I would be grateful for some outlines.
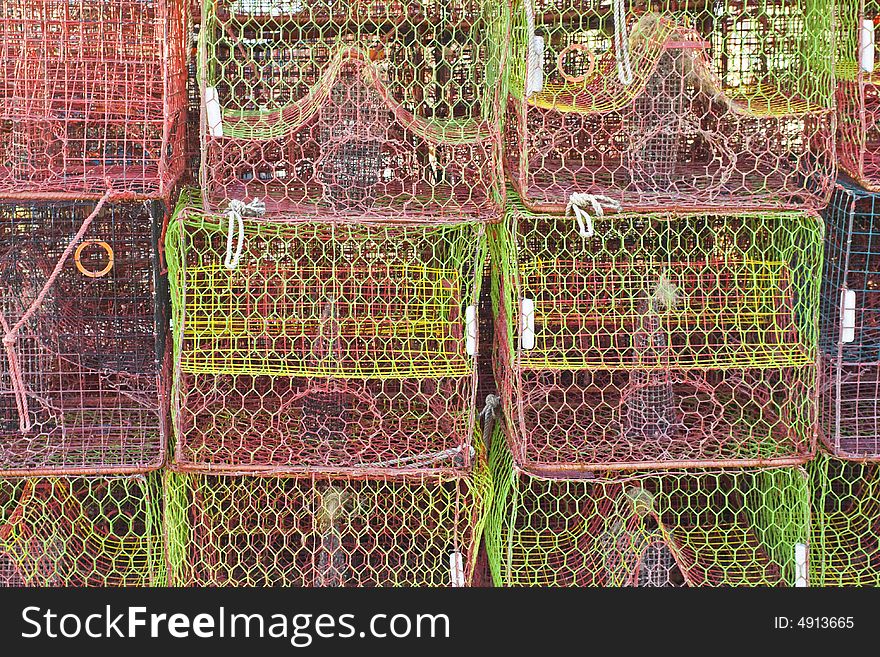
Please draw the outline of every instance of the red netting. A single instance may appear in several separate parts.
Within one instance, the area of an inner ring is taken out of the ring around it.
[[[148,207],[138,204],[97,205],[90,203],[0,205],[0,313],[6,349],[0,362],[0,474],[119,472],[142,471],[160,466],[164,458],[167,394],[160,385],[160,367],[164,359],[167,318],[167,291],[158,271],[157,243],[163,215],[161,203],[154,202]]]
[[[175,381],[175,462],[182,468],[213,471],[324,471],[357,470],[393,473],[410,470],[459,470],[468,468],[472,459],[469,451],[473,430],[473,377],[459,378],[394,380],[372,379],[367,381],[298,377],[207,375],[180,373]]]
[[[508,61],[510,93],[505,126],[507,152],[506,167],[526,205],[534,210],[563,211],[573,193],[605,194],[621,202],[628,211],[729,206],[744,208],[820,208],[827,199],[835,169],[833,146],[832,2],[779,0],[757,3],[729,0],[719,3],[656,2],[648,12],[640,3],[614,0],[612,6],[593,0],[510,0],[513,11],[512,46]]]
[[[502,396],[516,426],[512,450],[527,470],[549,474],[586,469],[634,469],[710,465],[786,464],[807,462],[815,451],[815,367],[775,370],[749,370],[703,371],[669,370],[656,373],[636,370],[585,372],[523,372],[507,376],[502,384]]]
[[[880,191],[880,108],[880,78],[860,71],[857,80],[842,79],[839,84],[837,95],[840,114],[838,137],[838,160],[841,168],[865,187],[874,191]]]
[[[500,5],[479,0],[416,3],[338,2],[279,7],[266,3],[213,0],[203,3],[201,30],[203,163],[201,183],[208,209],[222,209],[228,200],[264,199],[269,213],[417,218],[456,222],[464,215],[495,219],[503,196],[499,126],[504,23]]]
[[[100,197],[111,183],[116,191],[130,192],[145,199],[169,195],[185,164],[186,91],[184,3],[167,0],[6,0],[0,19],[0,198],[36,199],[63,196],[73,199]]]

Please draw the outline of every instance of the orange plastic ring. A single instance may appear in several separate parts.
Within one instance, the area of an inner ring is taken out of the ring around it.
[[[582,83],[592,75],[595,69],[596,61],[595,55],[588,45],[577,43],[572,43],[560,52],[557,57],[557,68],[562,77],[569,83],[577,84]],[[589,61],[589,65],[588,69],[583,75],[577,76],[572,76],[566,73],[563,66],[565,58],[570,52],[579,51],[587,53]]]
[[[99,240],[85,240],[78,245],[74,255],[74,261],[78,270],[87,277],[96,278],[103,277],[113,268],[114,262],[114,253],[112,247],[106,242]],[[92,245],[97,245],[104,249],[108,257],[107,265],[101,271],[91,271],[86,269],[81,262],[81,254],[84,249]]]

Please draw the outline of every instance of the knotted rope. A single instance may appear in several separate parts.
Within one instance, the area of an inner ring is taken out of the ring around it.
[[[264,215],[266,210],[265,203],[260,199],[255,199],[248,203],[234,199],[229,202],[227,213],[228,217],[227,246],[224,264],[228,269],[233,270],[237,269],[243,250],[244,242],[244,224],[243,217],[259,217]],[[237,244],[233,252],[233,246],[234,236],[237,231]]]
[[[590,238],[595,234],[593,216],[603,217],[607,208],[618,212],[622,210],[622,205],[617,201],[607,196],[584,193],[571,193],[566,209],[566,216],[573,214],[578,223],[579,233],[582,238]],[[583,208],[587,205],[592,206],[593,215]]]

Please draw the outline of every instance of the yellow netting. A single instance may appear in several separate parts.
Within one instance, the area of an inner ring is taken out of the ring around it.
[[[470,475],[459,477],[370,478],[309,476],[301,478],[248,477],[215,477],[169,473],[166,477],[166,520],[169,539],[171,584],[186,586],[467,586],[473,583],[485,513],[491,504],[492,490],[483,460]]]
[[[0,585],[59,586],[159,586],[165,582],[165,563],[159,512],[161,499],[156,476],[109,477],[10,479],[0,480]]]
[[[649,80],[655,75],[662,57],[668,48],[682,48],[678,64],[683,85],[697,85],[697,91],[708,92],[717,99],[729,93],[728,102],[735,113],[755,118],[782,116],[831,111],[826,107],[821,106],[801,96],[793,96],[777,86],[768,83],[737,88],[734,92],[722,91],[722,82],[713,71],[711,61],[705,52],[702,37],[698,32],[680,26],[672,20],[649,14],[635,23],[629,38],[634,81],[627,85],[621,84],[616,74],[617,57],[611,50],[602,54],[594,69],[592,76],[576,84],[545,84],[541,92],[530,95],[526,102],[536,107],[558,111],[588,114],[601,114],[619,111],[633,102],[636,97],[646,93]],[[511,90],[516,92],[516,84]]]
[[[484,229],[476,222],[452,226],[409,226],[355,223],[342,224],[246,222],[243,237],[245,248],[234,270],[224,264],[228,229],[223,217],[188,208],[184,202],[169,227],[166,241],[176,330],[177,363],[182,372],[195,373],[288,376],[342,376],[348,378],[402,378],[470,376],[474,360],[467,352],[468,323],[467,306],[475,306],[486,255]]]
[[[805,473],[799,468],[709,470],[700,469],[611,477],[546,479],[528,474],[514,463],[502,432],[496,434],[492,450],[492,469],[496,484],[496,500],[487,522],[486,539],[495,585],[506,586],[790,586],[807,581],[806,561],[799,561],[799,553],[806,554],[810,524],[808,489]]]

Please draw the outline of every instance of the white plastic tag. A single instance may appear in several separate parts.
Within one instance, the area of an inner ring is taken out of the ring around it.
[[[807,546],[803,543],[795,543],[795,564],[796,574],[795,587],[807,587]]]
[[[458,551],[450,553],[450,587],[463,587],[466,585],[462,554]]]
[[[861,70],[871,74],[874,70],[875,48],[875,27],[872,19],[863,19],[859,31],[859,61]]]
[[[535,348],[535,309],[534,300],[524,297],[521,301],[521,316],[520,339],[520,348],[524,350],[530,350]]]
[[[840,323],[840,339],[842,343],[852,343],[855,339],[855,320],[856,298],[855,291],[851,290],[843,290],[841,294]]]
[[[473,356],[476,354],[478,322],[477,311],[475,305],[471,305],[466,308],[465,318],[466,346],[466,351],[469,356]]]
[[[213,137],[223,137],[222,114],[221,108],[219,102],[219,97],[216,88],[212,87],[206,87],[205,92],[205,103],[209,135]]]

